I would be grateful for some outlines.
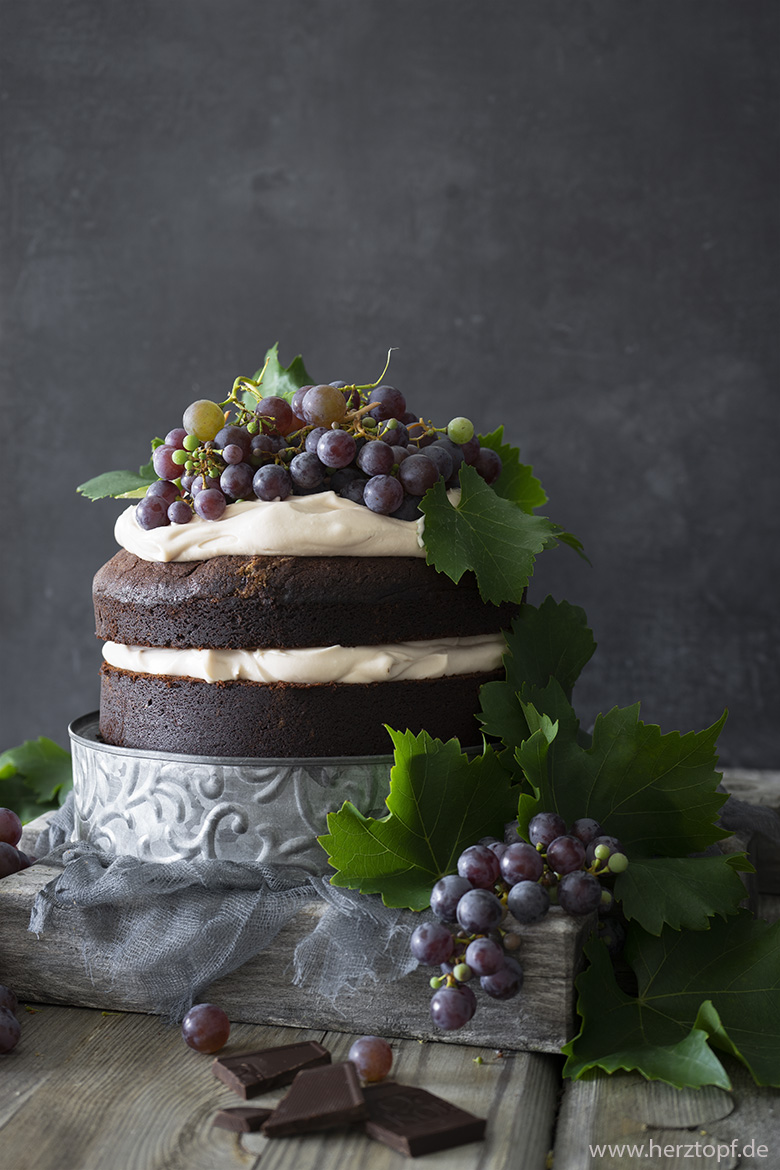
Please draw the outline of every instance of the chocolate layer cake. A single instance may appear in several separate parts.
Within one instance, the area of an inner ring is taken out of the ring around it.
[[[384,724],[397,729],[425,730],[441,739],[457,736],[465,747],[481,742],[476,719],[479,686],[500,675],[501,629],[509,625],[517,607],[486,605],[469,573],[457,585],[417,556],[361,556],[219,555],[197,560],[148,560],[122,548],[95,576],[93,593],[98,637],[106,643],[101,674],[100,731],[104,740],[117,746],[205,755],[273,758],[389,754],[392,746]]]

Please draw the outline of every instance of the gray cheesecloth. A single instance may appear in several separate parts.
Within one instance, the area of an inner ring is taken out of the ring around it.
[[[418,966],[408,949],[412,926],[402,920],[405,912],[385,907],[380,897],[332,887],[327,876],[314,876],[297,867],[200,859],[157,862],[109,854],[85,842],[70,843],[74,820],[72,793],[37,840],[36,857],[49,865],[62,866],[64,871],[38,892],[28,928],[38,935],[69,928],[78,920],[87,972],[97,961],[117,980],[132,980],[150,1011],[178,1020],[211,983],[263,952],[304,905],[323,900],[327,905],[315,928],[298,943],[289,958],[291,981],[343,1007],[342,996],[367,981],[394,982]]]

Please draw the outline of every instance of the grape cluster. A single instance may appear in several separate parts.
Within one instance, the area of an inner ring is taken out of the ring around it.
[[[514,954],[523,941],[507,922],[507,912],[522,926],[542,921],[554,902],[570,915],[581,916],[611,908],[612,894],[598,879],[624,871],[629,863],[618,840],[603,833],[601,826],[591,818],[578,819],[568,828],[558,813],[540,812],[529,822],[529,840],[507,843],[488,837],[463,851],[457,861],[457,873],[441,878],[433,887],[429,905],[436,921],[423,923],[414,930],[409,944],[413,955],[421,964],[440,967],[441,974],[432,977],[431,1017],[437,1026],[447,1031],[461,1028],[473,1017],[478,1001],[469,983],[477,975],[481,989],[493,999],[508,1000],[519,994],[523,981],[523,968]]]
[[[457,487],[459,468],[465,461],[491,485],[503,470],[500,456],[490,448],[482,448],[469,420],[458,416],[440,430],[408,410],[402,392],[390,385],[355,386],[340,382],[300,387],[289,402],[275,395],[263,396],[260,379],[237,378],[229,397],[221,404],[202,398],[185,409],[182,426],[171,430],[153,452],[152,463],[158,477],[135,508],[137,522],[145,529],[189,522],[195,514],[207,520],[219,520],[228,504],[243,500],[278,500],[330,490],[373,511],[409,521],[420,517],[419,501],[438,480]]]
[[[17,848],[22,835],[22,822],[18,816],[13,810],[3,807],[0,811],[0,879],[8,876],[27,868],[37,860]]]
[[[21,1027],[16,1014],[18,1007],[18,1001],[16,995],[10,988],[0,984],[0,1054],[4,1054],[13,1050],[19,1041],[21,1034]]]

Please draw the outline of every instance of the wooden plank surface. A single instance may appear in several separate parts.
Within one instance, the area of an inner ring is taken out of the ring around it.
[[[325,906],[321,904],[304,908],[264,953],[262,964],[253,959],[202,994],[219,1002],[232,1020],[351,1031],[528,1050],[554,1052],[573,1034],[575,1010],[574,977],[580,965],[582,941],[591,925],[591,918],[575,919],[554,908],[544,923],[516,929],[524,940],[518,954],[526,972],[522,994],[508,1004],[497,1003],[478,991],[481,1006],[470,1024],[456,1035],[439,1032],[430,1021],[430,971],[421,968],[395,984],[369,984],[334,1002],[291,984],[289,974],[295,944],[314,928]],[[2,964],[8,981],[26,1000],[119,1010],[155,1012],[159,1008],[128,975],[116,980],[100,956],[93,955],[88,970],[83,957],[83,936],[65,915],[60,927],[38,937],[27,930],[35,893],[62,871],[39,864],[0,881],[0,917],[3,921]]]
[[[184,1046],[178,1029],[155,1017],[50,1006],[22,1015],[23,1037],[16,1051],[0,1061],[0,1160],[4,1170],[245,1170],[261,1165],[266,1170],[398,1170],[400,1156],[359,1133],[343,1131],[270,1141],[259,1135],[239,1135],[211,1127],[216,1110],[241,1100],[211,1074],[211,1059]],[[417,1160],[422,1164],[457,1170],[544,1170],[553,1130],[559,1079],[559,1062],[551,1056],[521,1053],[498,1056],[492,1049],[395,1041],[393,1077],[404,1084],[419,1085],[488,1120],[486,1141]],[[306,1038],[319,1039],[337,1060],[345,1059],[354,1036],[237,1024],[225,1051],[237,1052]],[[286,1090],[279,1090],[257,1099],[257,1104],[274,1104]]]

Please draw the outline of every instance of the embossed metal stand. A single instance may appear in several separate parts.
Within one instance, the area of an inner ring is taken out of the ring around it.
[[[99,737],[97,712],[76,720],[70,728],[74,777],[75,839],[86,840],[110,852],[159,861],[200,858],[226,858],[234,861],[287,863],[317,874],[327,871],[327,857],[315,839],[325,831],[326,815],[349,800],[363,813],[384,812],[393,755],[352,758],[252,759],[193,756],[121,748],[106,744]]]

